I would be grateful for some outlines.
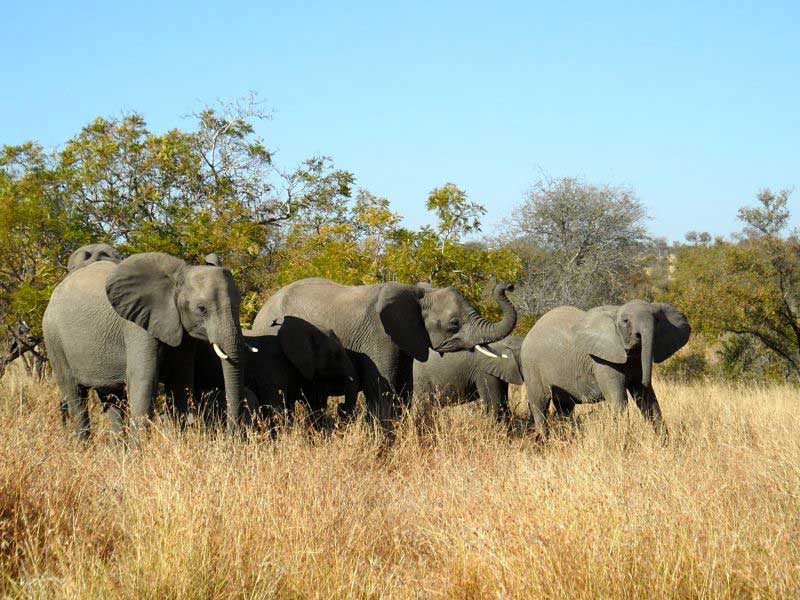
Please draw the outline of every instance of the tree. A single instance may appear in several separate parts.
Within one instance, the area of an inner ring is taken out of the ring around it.
[[[38,334],[42,314],[54,285],[63,277],[66,257],[81,244],[99,241],[111,242],[125,254],[148,251],[165,251],[197,264],[210,252],[217,252],[232,270],[243,293],[243,321],[259,309],[259,290],[274,283],[274,253],[280,248],[288,228],[308,206],[334,206],[341,195],[348,195],[352,174],[334,169],[327,158],[311,158],[286,175],[274,166],[272,154],[255,132],[255,122],[268,117],[252,98],[205,108],[194,114],[194,127],[187,130],[174,129],[161,134],[152,132],[141,115],[131,112],[116,118],[96,118],[59,149],[49,153],[33,142],[0,149],[0,318],[11,328],[26,320]]]
[[[724,345],[723,357],[730,362],[740,360],[756,365],[752,346],[730,336],[741,336],[755,342],[784,364],[787,373],[796,379],[800,374],[800,242],[797,231],[786,231],[789,215],[787,205],[790,193],[784,190],[776,195],[766,189],[757,196],[758,205],[740,208],[739,217],[745,227],[732,241],[716,240],[714,244],[682,247],[677,253],[670,295],[686,312],[694,328],[707,336],[711,341],[720,340]],[[770,361],[761,361],[769,366]]]
[[[631,286],[631,278],[641,268],[640,259],[649,241],[644,223],[647,217],[644,207],[630,190],[605,185],[596,186],[574,178],[542,179],[534,186],[506,224],[508,232],[500,239],[521,256],[523,264],[523,282],[517,293],[523,311],[538,317],[556,306],[571,305],[584,309],[603,304],[618,303],[624,300]]]

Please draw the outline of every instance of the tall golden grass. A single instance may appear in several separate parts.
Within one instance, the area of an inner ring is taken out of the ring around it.
[[[178,434],[168,426],[158,426],[140,448],[129,449],[110,438],[103,415],[93,414],[96,435],[86,447],[62,431],[56,408],[56,390],[49,384],[6,385],[0,397],[0,592],[7,596],[104,598],[269,597],[453,597],[462,598],[661,597],[800,597],[800,391],[791,387],[743,388],[722,385],[684,386],[659,383],[657,387],[672,438],[662,447],[633,407],[622,422],[615,422],[604,405],[580,409],[577,428],[561,428],[545,446],[525,435],[509,434],[472,407],[440,410],[433,435],[422,437],[403,424],[393,447],[383,450],[362,425],[329,435],[312,435],[295,428],[273,441],[236,442],[194,429]]]

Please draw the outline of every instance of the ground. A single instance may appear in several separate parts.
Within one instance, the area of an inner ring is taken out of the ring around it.
[[[92,414],[100,431],[86,447],[61,431],[55,388],[48,384],[5,385],[0,392],[0,594],[30,597],[398,597],[516,598],[583,597],[799,597],[800,577],[800,391],[791,387],[752,388],[714,384],[687,386],[656,383],[672,438],[661,446],[634,408],[617,424],[603,404],[579,410],[579,426],[559,431],[543,446],[527,435],[510,435],[469,407],[440,411],[435,434],[421,438],[405,423],[392,448],[382,450],[361,425],[330,436],[313,436],[299,430],[288,431],[276,441],[237,442],[194,429],[179,435],[168,425],[158,426],[142,447],[130,450],[111,439],[102,414]]]

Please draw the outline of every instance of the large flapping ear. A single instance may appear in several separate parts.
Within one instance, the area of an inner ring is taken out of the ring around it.
[[[314,340],[313,325],[299,318],[287,315],[278,329],[277,335],[280,346],[284,354],[306,380],[311,381],[315,378],[317,371],[317,353]]]
[[[653,347],[653,360],[657,363],[663,362],[687,343],[691,333],[691,328],[686,317],[671,304],[663,303],[653,303],[655,321]]]
[[[183,261],[167,254],[154,252],[134,255],[122,261],[110,274],[106,282],[106,293],[109,301],[114,309],[122,318],[134,322],[160,341],[174,347],[180,345],[183,335],[183,329],[175,298],[179,275],[186,265]]]
[[[612,363],[623,364],[627,361],[627,355],[623,344],[617,330],[611,307],[600,307],[586,312],[584,316],[572,327],[576,345],[582,352]]]
[[[385,331],[404,353],[421,362],[426,362],[428,355],[428,350],[431,346],[430,338],[424,324],[420,305],[420,301],[426,291],[421,287],[394,283],[384,283],[381,288],[376,308]]]
[[[523,378],[520,367],[519,358],[522,336],[510,336],[510,337],[488,345],[489,349],[497,355],[497,358],[490,357],[483,354],[475,354],[486,372],[508,383],[519,385],[523,384]]]

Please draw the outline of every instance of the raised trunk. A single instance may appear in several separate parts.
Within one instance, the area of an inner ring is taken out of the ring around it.
[[[641,336],[641,359],[642,383],[645,388],[650,388],[651,384],[652,367],[653,359],[653,349],[654,327],[651,319],[648,323],[643,323],[638,330]]]
[[[510,335],[516,325],[517,319],[517,313],[513,305],[508,299],[505,292],[514,288],[507,284],[499,284],[495,287],[493,295],[503,314],[502,320],[496,323],[489,321],[477,314],[470,327],[469,337],[473,344],[487,344],[497,341]]]

